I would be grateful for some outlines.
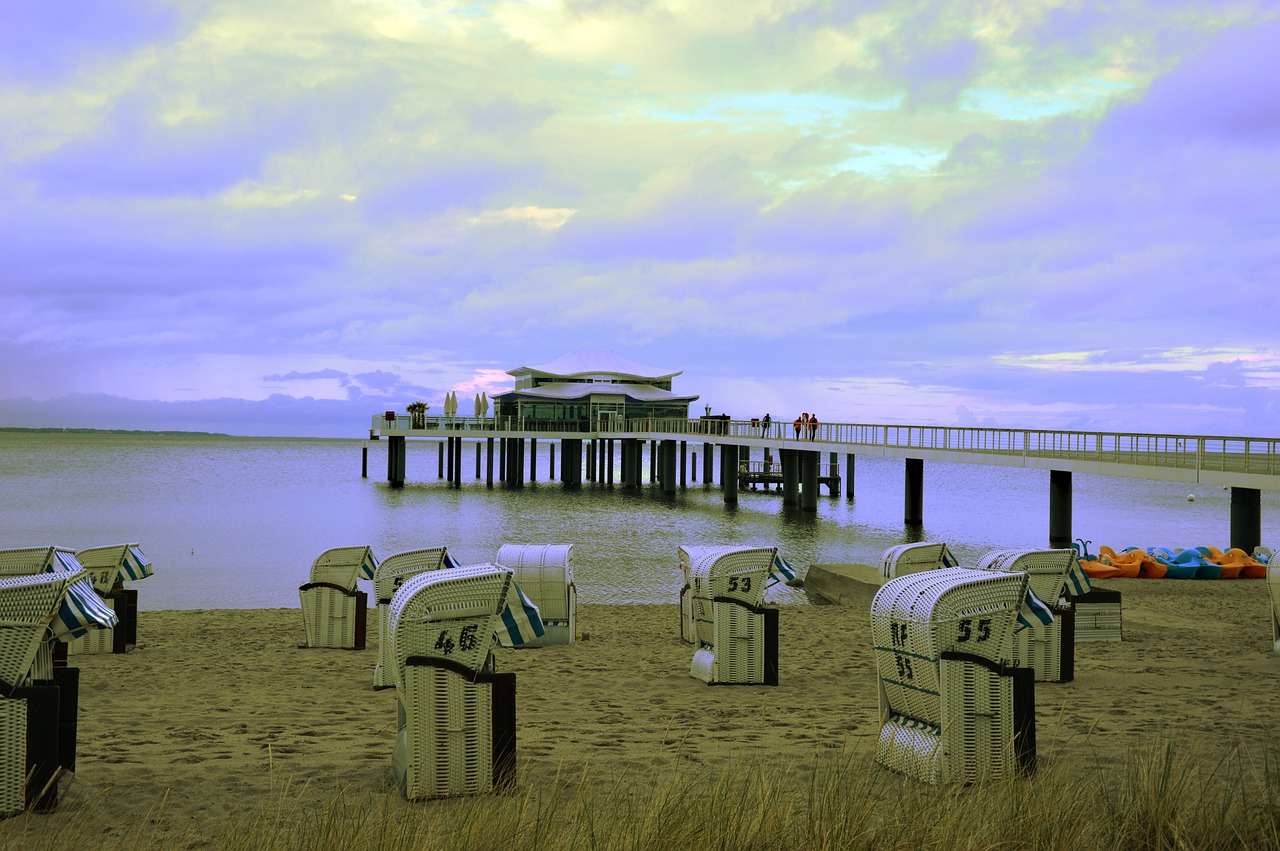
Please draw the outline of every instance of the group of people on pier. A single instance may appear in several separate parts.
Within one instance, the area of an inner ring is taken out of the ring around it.
[[[804,412],[794,420],[793,426],[796,440],[805,437],[815,441],[819,422],[817,416]],[[771,415],[767,412],[761,419],[752,421],[753,425],[758,423],[761,429],[761,435],[769,438],[772,421]]]

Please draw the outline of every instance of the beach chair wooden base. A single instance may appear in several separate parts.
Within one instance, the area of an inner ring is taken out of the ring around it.
[[[27,686],[15,689],[4,683],[0,683],[0,691],[8,696],[0,697],[0,817],[12,816],[27,810],[43,813],[55,810],[58,801],[59,753],[59,688],[53,684]]]
[[[78,734],[78,697],[80,669],[61,666],[56,666],[54,670],[53,680],[40,685],[55,685],[59,691],[58,726],[58,763],[65,772],[72,773],[76,771],[77,738]]]
[[[299,589],[305,632],[305,642],[302,647],[311,647],[362,650],[366,647],[367,595],[364,591],[352,591],[332,583],[316,582],[303,585]]]
[[[1086,594],[1068,597],[1068,601],[1075,614],[1075,643],[1123,641],[1122,612],[1122,592],[1106,589],[1094,589]]]
[[[778,609],[770,607],[752,608],[732,599],[716,597],[713,602],[715,645],[702,645],[696,650],[691,665],[690,675],[709,684],[765,685],[778,686]]]
[[[1005,643],[1004,658],[1013,666],[1033,669],[1036,682],[1063,683],[1074,681],[1074,656],[1075,616],[1073,610],[1050,607],[1054,616],[1054,622],[1046,626],[1036,621],[1033,626],[1011,631]]]
[[[393,775],[402,795],[410,800],[482,794],[507,787],[514,781],[516,762],[515,674],[481,673],[447,659],[413,656],[405,661],[403,701],[400,706],[404,722],[398,734],[393,755]]]
[[[944,651],[939,660],[941,715],[939,726],[891,712],[881,686],[881,733],[876,748],[876,762],[890,769],[926,783],[970,783],[1034,773],[1036,761],[1034,701],[1034,675],[1030,669],[1006,667],[980,656]]]

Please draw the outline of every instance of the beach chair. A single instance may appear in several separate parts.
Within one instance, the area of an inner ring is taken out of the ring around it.
[[[1271,605],[1271,613],[1273,632],[1273,655],[1280,656],[1280,564],[1268,564],[1266,578]]]
[[[1011,667],[1002,661],[1001,645],[1013,627],[1026,592],[1026,574],[944,568],[890,579],[873,597],[871,613],[875,659],[879,685],[880,735],[875,749],[878,764],[927,783],[968,782],[1032,773],[1035,766],[1034,676],[1030,669]]]
[[[367,594],[356,587],[358,580],[372,578],[378,563],[369,546],[330,548],[319,555],[312,564],[309,582],[299,588],[305,635],[304,647],[315,647],[362,650],[366,647]]]
[[[1000,549],[988,552],[975,564],[976,569],[1005,572],[1022,572],[1028,576],[1028,588],[1035,599],[1047,606],[1050,613],[1043,618],[1027,618],[1029,624],[1013,630],[1006,637],[1004,659],[1014,666],[1033,668],[1037,682],[1065,683],[1074,680],[1075,613],[1064,598],[1068,590],[1088,591],[1088,581],[1078,567],[1076,551],[1072,548],[1038,550]]]
[[[11,815],[27,809],[45,813],[57,806],[59,777],[75,770],[78,670],[63,667],[42,671],[40,661],[52,640],[65,640],[93,625],[76,598],[94,597],[84,571],[61,568],[60,560],[52,571],[0,578],[0,815]],[[111,615],[104,626],[115,626]],[[70,550],[60,550],[64,554],[74,557]]]
[[[896,545],[885,550],[881,560],[881,575],[890,578],[943,567],[956,567],[958,563],[945,543],[929,542]]]
[[[681,547],[682,556],[689,559],[689,597],[696,645],[690,675],[709,684],[778,684],[778,609],[762,605],[765,586],[777,556],[777,549],[722,546]]]
[[[398,588],[412,576],[428,571],[457,566],[448,556],[446,547],[441,546],[401,552],[390,556],[378,565],[372,574],[376,604],[375,617],[377,621],[379,646],[373,681],[375,689],[392,688],[395,684],[395,669],[394,656],[389,629],[389,604]]]
[[[544,636],[522,646],[535,647],[572,643],[576,637],[576,589],[573,576],[572,544],[507,544],[499,548],[495,562],[514,571],[514,580],[538,609],[545,629]]]
[[[1095,588],[1082,595],[1068,595],[1066,599],[1073,614],[1073,639],[1074,643],[1123,641],[1122,614],[1122,595],[1119,591]]]
[[[105,605],[117,614],[119,621],[117,628],[92,630],[69,644],[67,650],[68,654],[125,653],[137,645],[137,591],[126,587],[124,581],[143,579],[153,574],[151,562],[142,552],[136,542],[77,550],[75,555],[80,564],[89,574],[94,589],[102,599]]]
[[[406,580],[389,602],[389,627],[394,654],[399,723],[392,758],[393,777],[402,795],[409,800],[485,793],[512,782],[515,771],[515,675],[494,673],[491,649],[512,584],[512,570],[496,565],[472,565],[420,573]]]

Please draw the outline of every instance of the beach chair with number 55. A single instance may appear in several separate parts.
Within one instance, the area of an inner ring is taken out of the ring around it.
[[[875,761],[895,771],[928,783],[971,782],[1030,773],[1035,765],[1034,675],[1030,669],[1010,667],[1002,658],[1002,644],[1015,623],[1026,592],[1026,574],[945,568],[890,579],[873,597],[871,609],[873,644],[879,685],[880,729]]]

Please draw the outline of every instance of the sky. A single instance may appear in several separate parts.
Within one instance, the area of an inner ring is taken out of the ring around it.
[[[17,0],[0,9],[0,425],[200,430],[249,435],[365,437],[372,417],[420,399],[441,413],[445,395],[511,390],[510,369],[553,361],[573,349],[601,349],[680,374],[674,389],[701,396],[690,411],[789,419],[806,410],[824,421],[1280,437],[1280,2],[806,0]]]

